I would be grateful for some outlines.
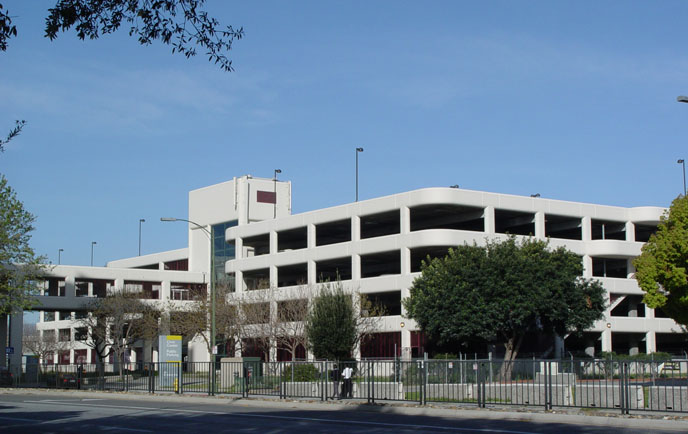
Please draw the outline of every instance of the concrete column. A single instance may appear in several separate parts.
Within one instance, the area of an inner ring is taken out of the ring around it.
[[[650,354],[656,352],[656,335],[654,331],[648,331],[645,336],[646,344],[646,353]]]
[[[351,217],[351,235],[352,241],[360,241],[361,237],[360,230],[360,217],[355,215]]]
[[[410,208],[406,206],[401,207],[400,224],[400,234],[407,234],[411,232],[411,221]]]
[[[274,254],[278,253],[278,236],[277,232],[273,230],[269,232],[269,252],[270,254]]]
[[[602,333],[602,351],[605,352],[611,352],[612,350],[612,332],[610,328],[606,328]]]
[[[587,340],[586,338],[585,349],[585,353],[590,357],[595,357],[595,343],[593,339],[588,338]]]
[[[639,352],[639,344],[637,340],[631,340],[629,343],[629,355],[633,356],[638,354]]]
[[[241,238],[236,238],[235,241],[235,259],[240,259],[244,258],[243,239]]]
[[[626,241],[635,242],[635,227],[634,223],[630,222],[626,222],[625,226],[626,234]]]
[[[361,279],[361,259],[360,255],[356,254],[352,254],[352,279],[353,281],[357,281]]]
[[[535,232],[534,237],[541,239],[545,239],[546,235],[545,230],[545,215],[543,211],[539,211],[535,213],[535,217],[534,221],[535,225]]]
[[[655,317],[655,310],[651,308],[646,305],[645,308],[645,314],[646,318],[650,319],[654,319]]]
[[[590,278],[592,277],[593,273],[593,264],[592,257],[588,255],[584,255],[582,260],[583,266],[583,277]]]
[[[484,209],[484,229],[485,233],[491,234],[495,234],[495,210],[493,206],[489,206]]]
[[[411,331],[406,328],[401,328],[401,357],[403,358],[407,355],[411,355]]]
[[[562,336],[556,335],[554,337],[554,357],[557,358],[562,358],[564,357],[565,349],[565,344],[564,339]]]
[[[245,291],[244,283],[243,278],[243,272],[241,271],[235,271],[235,292],[241,292]]]
[[[581,225],[582,239],[584,241],[591,241],[591,217],[587,216],[583,216],[585,217],[582,217]]]
[[[122,278],[116,278],[115,281],[114,285],[114,289],[121,290],[125,289],[124,288],[124,279]]]
[[[143,361],[146,362],[153,362],[153,348],[154,348],[152,339],[146,339],[145,341],[144,339],[143,350]]]
[[[411,273],[411,256],[410,249],[402,246],[401,251],[401,275],[406,275],[410,273]]]
[[[631,279],[634,278],[635,272],[636,270],[633,264],[634,258],[630,259],[627,259],[627,278]]]
[[[171,298],[171,282],[169,281],[162,281],[161,284],[161,292],[160,297],[161,295],[161,300],[170,300]]]
[[[275,288],[279,287],[278,286],[278,270],[276,265],[271,265],[270,268],[270,287]]]
[[[308,249],[315,248],[316,246],[316,229],[315,224],[308,224],[307,229],[307,247]]]
[[[65,281],[65,296],[68,297],[72,297],[72,298],[76,296],[75,291],[75,277],[73,276],[66,276]]]
[[[638,315],[638,305],[634,303],[629,303],[629,307],[628,314],[629,317],[637,317]]]
[[[19,310],[14,312],[10,316],[10,346],[14,348],[14,353],[10,357],[10,367],[21,367],[22,361],[22,347],[23,325],[23,312]],[[4,357],[4,353],[0,356]]]
[[[317,274],[316,262],[313,260],[309,260],[307,264],[307,280],[309,285],[315,285],[318,283],[317,278]]]

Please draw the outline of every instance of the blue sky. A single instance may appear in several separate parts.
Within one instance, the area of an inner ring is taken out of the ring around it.
[[[667,205],[682,191],[682,171],[676,160],[688,156],[688,105],[675,102],[678,95],[688,93],[688,1],[601,1],[486,1],[208,2],[205,8],[222,23],[245,27],[246,35],[230,52],[237,72],[224,73],[201,55],[188,60],[161,44],[142,47],[124,30],[96,41],[79,41],[73,33],[62,34],[53,43],[43,37],[43,22],[52,1],[2,0],[20,32],[0,59],[0,132],[9,130],[15,119],[26,119],[25,130],[0,157],[0,169],[37,220],[32,245],[56,264],[58,249],[63,247],[62,264],[89,264],[91,241],[96,241],[95,264],[138,254],[138,219],[143,217],[143,254],[186,246],[185,225],[159,222],[159,216],[187,216],[187,191],[245,174],[270,177],[276,167],[293,183],[293,212],[300,212],[354,201],[354,147],[366,148],[360,159],[360,199],[365,199],[425,187],[459,184],[463,188],[623,206]]]

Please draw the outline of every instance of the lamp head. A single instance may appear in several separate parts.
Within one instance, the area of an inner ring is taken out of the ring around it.
[[[677,102],[688,103],[688,96],[678,96],[677,98]]]
[[[677,160],[677,163],[680,164],[684,163],[684,159],[681,159]]]
[[[365,150],[361,147],[357,147],[356,150],[358,152],[362,152]]]
[[[176,218],[168,217],[162,217],[161,216],[160,221],[167,222],[173,222],[178,220]]]

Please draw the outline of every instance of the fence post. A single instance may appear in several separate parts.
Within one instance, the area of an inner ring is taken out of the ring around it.
[[[177,367],[177,388],[176,393],[178,394],[182,394],[182,390],[181,371],[181,363],[176,363]]]
[[[371,368],[370,372],[371,390],[372,388],[371,398],[373,405],[375,402],[375,370],[374,372],[375,362],[371,360]]]
[[[552,380],[553,382],[552,375],[552,370],[551,361],[546,361],[542,364],[544,364],[544,377],[545,385],[544,383],[545,395],[545,410],[552,410]]]
[[[325,401],[327,395],[326,384],[325,382],[327,378],[327,363],[321,361],[320,364],[320,373],[321,371],[320,382],[321,393],[320,395],[321,401]],[[324,366],[324,371],[323,369]]]
[[[428,370],[428,362],[427,358],[425,358],[422,363],[423,363],[423,367],[422,380],[423,381],[422,388],[421,404],[423,405],[427,404],[427,392]]]
[[[283,363],[279,362],[278,363],[278,375],[279,395],[279,399],[283,399],[284,397],[284,392]]]
[[[481,364],[476,363],[477,370],[476,371],[476,379],[477,399],[477,403],[479,408],[483,408],[482,393],[482,375]]]

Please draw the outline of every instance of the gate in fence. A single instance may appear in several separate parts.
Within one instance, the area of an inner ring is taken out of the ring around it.
[[[688,412],[688,360],[660,361],[626,361],[599,359],[561,360],[517,360],[510,363],[499,360],[369,360],[341,362],[322,361],[264,362],[257,359],[243,361],[148,363],[115,366],[103,364],[73,365],[41,365],[37,368],[25,366],[13,376],[13,387],[63,388],[170,393],[230,394],[244,397],[269,396],[280,398],[304,398],[320,400],[357,399],[372,403],[379,401],[403,401],[420,403],[448,403],[465,406],[536,406],[545,408],[566,407],[617,409],[626,414],[636,411]]]

